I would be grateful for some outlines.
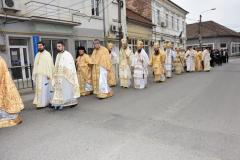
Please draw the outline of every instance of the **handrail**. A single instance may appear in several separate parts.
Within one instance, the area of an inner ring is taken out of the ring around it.
[[[78,10],[77,10],[69,8],[56,5],[46,3],[37,1],[30,1],[24,4],[26,5],[30,3],[36,3],[49,6],[55,7],[63,9],[71,10],[72,11],[82,13]]]
[[[19,69],[23,71],[24,70],[28,72],[28,77],[26,77],[26,80],[23,76],[23,72],[20,78],[13,79],[16,84],[16,85],[19,90],[23,89],[32,88],[33,91],[34,89],[34,85],[32,77],[32,70],[33,66],[31,64],[29,65],[23,66],[19,66],[9,67],[8,69],[11,74],[11,76],[15,77],[13,76],[17,73],[15,73],[16,69]]]

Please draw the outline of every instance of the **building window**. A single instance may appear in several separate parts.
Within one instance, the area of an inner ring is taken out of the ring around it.
[[[19,38],[11,38],[10,37],[9,42],[10,45],[19,46],[28,46],[28,42],[27,39]]]
[[[169,22],[168,18],[168,14],[166,14],[166,25],[168,28],[168,20]]]
[[[157,10],[157,24],[160,25],[161,23],[160,14],[160,10]]]
[[[186,22],[182,21],[182,28],[183,34],[185,31],[185,23]]]
[[[91,55],[93,51],[94,46],[93,45],[93,41],[92,40],[88,40],[87,43],[87,49],[86,49],[89,55],[90,54]]]
[[[100,0],[91,0],[91,4],[92,8],[91,11],[92,9],[92,15],[95,16],[99,16],[99,8]]]
[[[232,53],[233,55],[237,55],[240,54],[240,43],[234,43],[236,42],[232,43]]]
[[[177,31],[179,31],[179,19],[177,19]]]
[[[172,16],[172,29],[174,29],[174,16]]]
[[[91,55],[93,51],[94,47],[93,46],[93,41],[91,40],[79,40],[75,41],[75,49],[77,53],[77,48],[81,46],[85,47],[85,48],[87,52],[87,54]],[[103,41],[100,41],[100,44],[103,45]]]
[[[227,48],[227,44],[225,43],[221,43],[220,46],[220,48]]]
[[[57,47],[57,42],[61,41],[65,43],[65,47],[66,51],[68,47],[67,46],[67,40],[63,39],[57,39],[59,40],[53,39],[42,38],[41,40],[44,44],[45,42],[45,49],[50,52],[53,58],[54,62],[55,62],[57,54],[58,54]]]
[[[87,47],[88,49],[87,45],[87,41],[85,40],[78,40],[80,41],[75,41],[75,52],[77,53],[78,46],[79,47],[81,46],[85,48],[88,53]]]
[[[138,39],[129,39],[128,41],[129,47],[133,52],[134,54],[137,50],[137,43]],[[148,40],[142,40],[142,41],[144,44],[144,48],[147,54],[149,55],[150,53],[150,44]]]

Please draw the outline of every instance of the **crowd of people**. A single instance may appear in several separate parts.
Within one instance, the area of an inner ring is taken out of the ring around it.
[[[97,38],[93,43],[94,49],[91,55],[87,54],[86,49],[82,46],[78,47],[76,60],[73,58],[72,54],[65,50],[65,46],[63,42],[57,42],[57,49],[58,52],[55,64],[50,53],[46,50],[43,42],[38,43],[38,52],[35,58],[34,66],[32,75],[35,86],[35,97],[33,103],[38,109],[48,107],[55,110],[61,110],[65,107],[73,107],[77,105],[79,101],[79,97],[94,94],[97,98],[102,99],[108,98],[114,95],[112,88],[118,84],[123,88],[128,88],[132,87],[138,89],[143,89],[147,87],[148,79],[149,74],[153,74],[155,82],[163,82],[172,77],[174,72],[176,74],[181,74],[185,72],[193,72],[210,71],[213,58],[207,47],[202,50],[200,47],[195,50],[191,47],[186,50],[180,47],[174,49],[171,42],[166,42],[161,48],[159,43],[154,44],[152,52],[148,54],[144,49],[144,45],[142,41],[137,41],[137,48],[134,54],[127,44],[127,39],[122,39],[119,54],[113,50],[114,46],[111,42],[106,47],[102,46]],[[7,66],[3,59],[0,56],[0,128],[7,127],[19,124],[21,121],[19,114],[23,107],[23,103],[20,96],[8,71]]]
[[[214,50],[210,50],[211,60],[211,67],[214,67],[216,64],[220,66],[221,65],[224,63],[228,63],[229,56],[228,51],[227,49],[222,49],[220,50],[216,49]]]

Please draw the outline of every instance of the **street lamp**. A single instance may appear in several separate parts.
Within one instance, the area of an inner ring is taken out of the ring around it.
[[[216,8],[214,8],[200,12],[200,14],[206,13],[207,12],[216,10]]]
[[[202,51],[202,42],[201,29],[202,15],[202,14],[207,12],[216,10],[216,8],[214,8],[200,12],[199,25],[199,46],[201,49]]]

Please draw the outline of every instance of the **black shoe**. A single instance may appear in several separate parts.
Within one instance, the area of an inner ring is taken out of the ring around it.
[[[53,106],[54,111],[55,110],[59,110],[60,108],[60,106]]]
[[[49,103],[48,108],[54,109],[52,108],[54,108],[51,103],[50,105]]]
[[[70,108],[74,108],[78,105],[76,103],[75,105],[71,105]]]

